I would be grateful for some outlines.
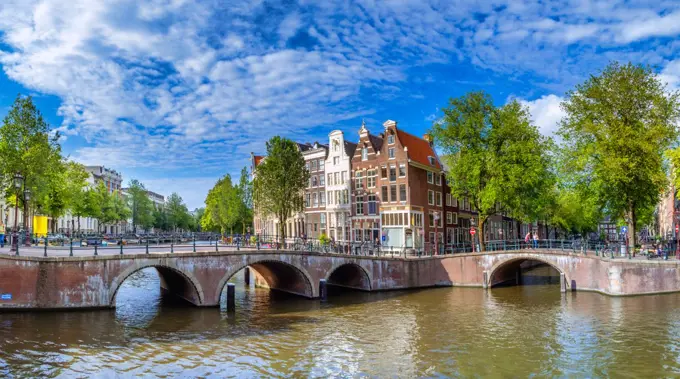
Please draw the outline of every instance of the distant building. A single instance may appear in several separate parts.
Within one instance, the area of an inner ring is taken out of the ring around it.
[[[155,192],[148,190],[146,190],[147,197],[150,199],[156,208],[165,206],[165,197]],[[134,232],[133,223],[133,219],[130,217],[127,221],[122,224],[122,231],[130,233]],[[136,233],[153,233],[155,228],[146,229],[138,225]],[[124,198],[129,199],[129,188],[121,188],[121,193]]]

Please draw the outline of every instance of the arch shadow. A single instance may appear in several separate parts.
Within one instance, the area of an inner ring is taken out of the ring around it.
[[[329,285],[354,289],[364,291],[372,291],[372,279],[370,273],[367,271],[360,265],[356,263],[351,262],[349,263],[343,263],[336,266],[329,270],[325,279]]]
[[[519,256],[495,263],[489,271],[486,284],[488,288],[491,288],[499,285],[503,282],[495,282],[495,279],[506,270],[513,270],[519,268],[520,264],[526,261],[532,261],[541,263],[549,266],[559,273],[564,275],[566,289],[570,291],[575,288],[575,282],[572,282],[567,273],[558,266],[558,265],[551,261],[543,258],[538,258],[534,256]]]
[[[127,278],[136,272],[140,271],[147,268],[155,268],[159,275],[161,289],[175,296],[179,297],[196,306],[201,306],[204,301],[204,294],[199,282],[192,274],[184,272],[177,268],[166,265],[152,264],[137,266],[133,266],[126,269],[113,280],[110,287],[111,291],[109,298],[109,307],[115,307],[116,296],[120,288]]]
[[[251,279],[257,284],[258,280],[264,281],[269,288],[275,290],[289,293],[308,298],[313,298],[318,297],[318,291],[314,288],[312,279],[310,274],[302,267],[285,262],[276,260],[268,260],[259,260],[246,264],[241,265],[224,275],[218,284],[216,290],[215,299],[219,300],[224,289],[230,279],[237,273],[248,266],[251,270]]]

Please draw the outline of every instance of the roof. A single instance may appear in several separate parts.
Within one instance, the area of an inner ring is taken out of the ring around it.
[[[368,134],[369,140],[373,147],[375,152],[378,153],[376,152],[382,151],[381,150],[383,143],[383,138],[380,136],[376,136],[369,133]]]
[[[347,141],[344,141],[344,148],[345,152],[349,158],[353,157],[357,147],[357,145],[358,144]]]
[[[261,163],[264,158],[264,156],[255,155],[253,158],[254,158],[254,165],[257,166]]]
[[[404,131],[397,129],[396,131],[400,142],[404,146],[408,147],[408,157],[412,160],[423,165],[442,169],[442,167],[437,156],[429,142]],[[434,166],[430,164],[428,156],[435,157]]]

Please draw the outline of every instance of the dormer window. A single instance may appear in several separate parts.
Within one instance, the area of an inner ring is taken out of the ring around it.
[[[338,152],[339,150],[339,144],[338,140],[334,140],[333,143],[333,150],[334,152]]]
[[[432,156],[428,156],[428,160],[430,164],[430,165],[435,166],[435,158]]]
[[[395,139],[394,135],[390,134],[389,136],[388,134],[388,144],[394,144]]]
[[[368,151],[367,147],[363,147],[361,151],[362,161],[364,161],[368,159]]]

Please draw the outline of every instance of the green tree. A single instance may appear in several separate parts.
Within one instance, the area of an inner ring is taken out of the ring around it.
[[[5,188],[5,198],[16,195],[13,180],[16,174],[20,174],[24,179],[24,188],[31,192],[32,202],[42,202],[41,206],[45,206],[45,198],[52,190],[52,186],[62,169],[61,147],[58,143],[59,134],[51,132],[50,128],[43,118],[40,112],[35,106],[30,96],[24,97],[18,96],[3,121],[0,131],[0,188]],[[19,191],[18,196],[23,209],[24,219],[24,226],[27,222],[29,204],[24,199],[24,191]]]
[[[192,230],[197,232],[204,231],[202,227],[201,221],[205,212],[205,208],[197,208],[193,211],[192,216]]]
[[[165,231],[169,229],[168,219],[167,214],[165,207],[159,206],[155,206],[153,210],[153,227],[156,229]]]
[[[129,183],[128,188],[128,202],[131,213],[133,227],[133,231],[137,233],[137,226],[141,226],[145,228],[153,227],[153,202],[149,199],[147,191],[143,184],[136,179],[132,179]]]
[[[250,180],[248,171],[246,167],[244,167],[241,172],[238,188],[239,200],[237,204],[237,212],[239,223],[242,223],[242,233],[245,234],[247,226],[251,226],[253,221],[252,202],[252,184]]]
[[[279,222],[279,237],[285,241],[286,231],[285,225],[288,219],[303,208],[303,196],[310,173],[305,168],[304,158],[293,141],[276,135],[267,142],[267,157],[257,168],[256,174],[253,184],[253,202],[259,213],[276,215]]]
[[[628,241],[630,246],[635,246],[637,220],[641,212],[648,210],[657,203],[668,182],[664,166],[663,154],[678,137],[677,123],[680,113],[679,92],[670,92],[650,68],[631,64],[621,65],[617,63],[612,63],[598,74],[592,76],[567,94],[562,106],[566,114],[560,125],[559,135],[563,138],[563,148],[569,170],[579,182],[588,184],[602,209],[616,219],[624,219],[628,226]]]
[[[114,193],[110,193],[103,182],[99,181],[94,190],[95,193],[93,199],[99,203],[98,212],[91,204],[91,210],[96,211],[95,216],[91,216],[98,220],[98,226],[100,232],[101,230],[101,226],[112,224],[118,221],[118,216],[114,204],[114,197],[118,195]]]
[[[177,228],[184,229],[188,229],[190,224],[190,216],[188,210],[181,197],[176,193],[172,193],[168,198],[166,202],[165,207],[168,217],[168,223],[170,227],[174,232]]]
[[[233,186],[230,175],[227,175],[217,181],[215,185],[209,192],[206,198],[206,211],[203,217],[201,224],[206,230],[217,229],[222,233],[228,232],[233,233],[233,229],[239,221],[239,211],[241,198],[237,187]]]
[[[552,147],[551,140],[541,135],[536,127],[531,123],[529,112],[515,100],[501,107],[495,107],[490,96],[483,92],[471,92],[459,98],[450,99],[449,107],[442,109],[445,115],[442,121],[433,125],[432,134],[445,153],[444,158],[449,168],[447,179],[453,195],[460,198],[467,197],[478,212],[480,247],[485,250],[485,223],[489,217],[502,212],[517,219],[528,221],[545,217],[549,200],[550,190],[554,184],[554,176],[550,171],[551,160],[548,153]]]
[[[127,202],[123,196],[120,192],[116,192],[112,198],[112,206],[115,217],[114,222],[121,222],[126,221],[130,218],[132,214]]]

